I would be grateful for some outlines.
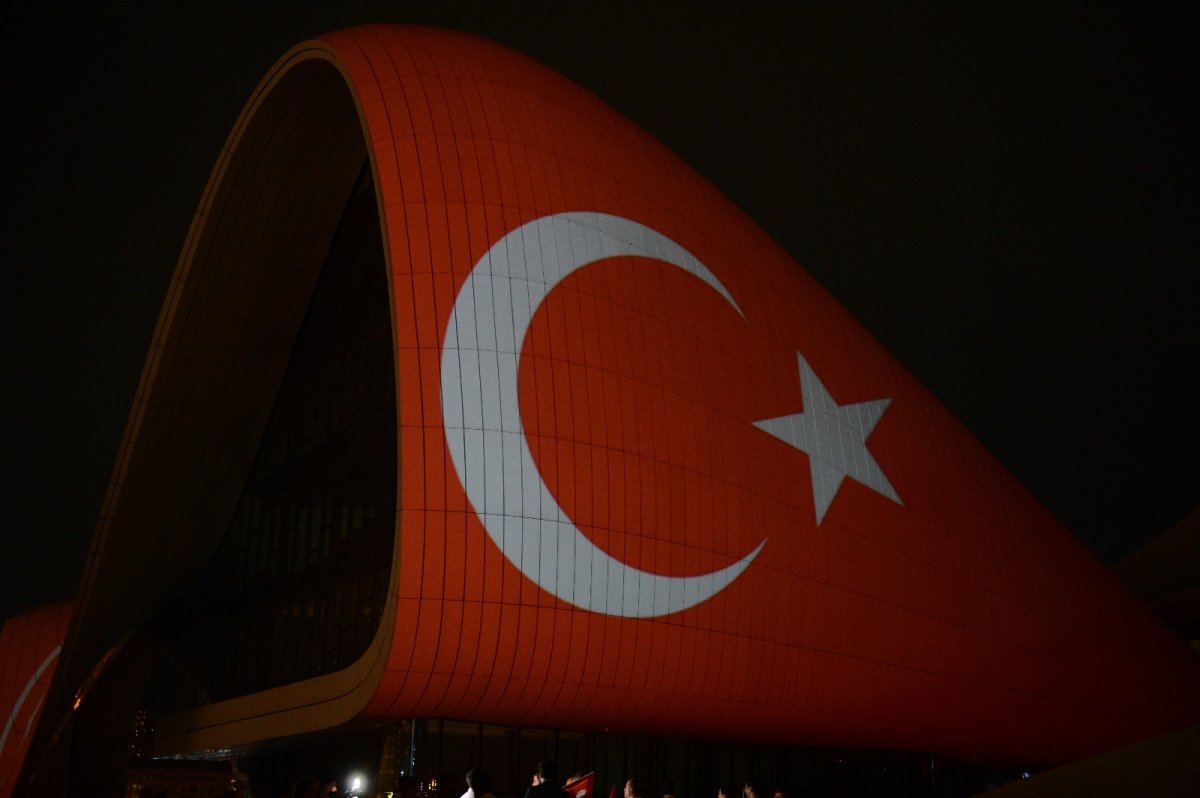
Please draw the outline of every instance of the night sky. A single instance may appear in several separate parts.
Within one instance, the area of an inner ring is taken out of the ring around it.
[[[749,214],[842,302],[1104,561],[1112,563],[1168,527],[1200,502],[1198,247],[1196,86],[1199,13],[1187,8],[1100,10],[1079,6],[829,4],[752,6],[686,3],[519,4],[295,2],[283,10],[267,4],[204,3],[185,14],[167,3],[79,9],[3,7],[4,158],[4,508],[0,616],[73,595],[165,288],[217,153],[256,82],[289,46],[330,29],[371,21],[413,22],[470,31],[511,46],[580,83],[665,143]]]

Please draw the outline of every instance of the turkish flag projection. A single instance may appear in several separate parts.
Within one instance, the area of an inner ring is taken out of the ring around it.
[[[369,27],[329,34],[318,44],[346,75],[362,115],[378,188],[392,276],[400,427],[399,569],[394,639],[388,666],[368,713],[468,718],[501,723],[935,751],[998,760],[1051,763],[1102,750],[1200,720],[1200,672],[1193,657],[844,310],[749,220],[673,155],[584,90],[504,48],[464,35],[421,29]]]
[[[0,796],[10,796],[19,776],[46,693],[58,662],[58,658],[74,606],[73,601],[39,607],[8,619],[0,630],[0,744]]]

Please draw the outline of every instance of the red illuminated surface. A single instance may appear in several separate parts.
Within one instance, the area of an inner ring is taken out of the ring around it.
[[[392,281],[400,432],[400,564],[395,632],[387,669],[365,712],[377,716],[440,716],[509,724],[934,751],[1000,761],[1057,762],[1100,751],[1200,720],[1200,669],[1181,644],[834,300],[747,218],[671,153],[585,91],[517,54],[469,36],[422,29],[367,27],[327,35],[322,41],[355,93],[376,175]],[[539,475],[505,473],[506,479],[540,479],[584,537],[618,561],[655,574],[689,577],[729,566],[766,539],[761,553],[730,586],[695,607],[653,618],[614,617],[560,600],[525,575],[533,563],[507,559],[485,529],[450,456],[443,420],[442,361],[448,321],[467,277],[487,250],[525,223],[575,210],[604,213],[639,223],[679,244],[710,269],[742,311],[695,277],[659,260],[633,256],[598,260],[557,283],[533,315],[518,361],[519,420]],[[846,478],[818,525],[809,454],[753,426],[759,420],[818,410],[800,388],[799,352],[838,406],[890,399],[865,444],[901,501]]]
[[[11,794],[28,750],[45,695],[58,662],[58,656],[73,609],[72,601],[37,608],[6,620],[0,633],[0,747],[0,797]]]

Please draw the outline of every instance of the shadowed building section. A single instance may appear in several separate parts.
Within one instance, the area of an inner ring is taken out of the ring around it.
[[[685,164],[590,94],[513,52],[465,34],[375,25],[331,34],[293,49],[264,78],[238,121],[206,190],[164,305],[90,554],[80,596],[20,790],[33,794],[51,762],[69,761],[78,784],[120,790],[123,771],[150,757],[237,759],[274,790],[287,766],[357,752],[382,790],[411,774],[431,791],[459,756],[522,763],[536,751],[612,778],[630,764],[664,774],[679,761],[692,794],[729,775],[732,745],[768,769],[805,745],[891,758],[896,773],[929,786],[936,758],[1035,766],[1070,761],[1195,723],[1200,714],[1200,666],[1187,650],[798,265]],[[122,726],[149,717],[153,744],[122,747]],[[502,790],[516,790],[526,776],[503,774]]]
[[[1112,571],[1140,597],[1196,651],[1200,653],[1200,507],[1194,509],[1168,530],[1115,565]]]
[[[988,793],[998,798],[1124,798],[1129,795],[1144,798],[1189,798],[1200,792],[1200,765],[1195,754],[1200,747],[1200,726],[1193,726],[1162,736],[1147,740],[1039,774],[1035,777],[1010,784]]]

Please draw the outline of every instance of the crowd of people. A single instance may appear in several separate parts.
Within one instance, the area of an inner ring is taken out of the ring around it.
[[[557,772],[554,761],[545,761],[538,764],[524,798],[579,798],[576,794],[564,788],[579,783],[583,774],[576,774],[560,785],[557,780]],[[777,788],[767,792],[757,779],[751,778],[744,781],[739,791],[726,786],[718,786],[712,798],[787,798],[786,791]],[[493,792],[493,781],[489,773],[480,768],[474,768],[466,773],[467,789],[460,798],[497,798]],[[637,777],[631,777],[624,783],[623,798],[677,798],[672,781],[664,781],[658,795],[648,792],[642,780]],[[616,798],[614,787],[607,798]],[[587,795],[586,798],[603,798],[596,795]]]
[[[545,761],[538,764],[523,798],[582,798],[573,789],[570,793],[565,787],[580,783],[584,774],[576,774],[559,785],[555,762]],[[716,788],[714,795],[701,798],[789,798],[784,790],[778,788],[767,792],[758,780],[751,778],[744,781],[740,789],[721,786]],[[467,789],[459,798],[496,798],[492,776],[486,770],[476,767],[465,773]],[[336,782],[306,777],[294,783],[291,798],[327,798],[337,792]],[[622,798],[678,798],[672,781],[664,781],[658,793],[651,793],[640,778],[630,777],[624,785]],[[419,798],[416,781],[405,776],[399,798]],[[583,798],[605,798],[599,795],[583,794]],[[614,785],[607,798],[616,798]]]
[[[765,791],[761,783],[757,779],[751,778],[744,781],[740,790],[733,789],[722,784],[716,788],[714,798],[788,798],[786,791],[780,788],[776,788],[769,792]],[[672,781],[665,781],[657,797],[647,793],[639,779],[631,777],[626,783],[624,789],[624,798],[677,798]]]

